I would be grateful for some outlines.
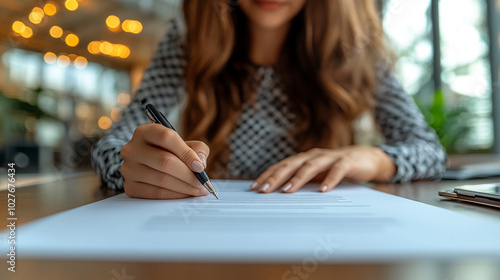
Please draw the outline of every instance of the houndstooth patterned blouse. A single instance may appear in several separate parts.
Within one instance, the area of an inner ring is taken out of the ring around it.
[[[119,170],[123,161],[119,151],[131,138],[136,127],[147,122],[141,103],[143,99],[155,105],[160,111],[168,114],[182,102],[185,91],[183,72],[185,64],[183,49],[184,32],[182,22],[175,20],[170,22],[169,31],[160,43],[152,60],[144,75],[141,85],[129,106],[124,110],[121,120],[113,125],[108,134],[94,146],[92,154],[92,165],[104,183],[111,189],[123,189],[123,179]],[[227,178],[255,178],[272,164],[297,153],[294,141],[288,134],[297,117],[287,108],[287,96],[282,93],[279,78],[272,68],[262,66],[257,71],[260,84],[258,88],[255,107],[244,103],[243,112],[235,129],[230,136],[229,143],[230,153]],[[385,139],[385,143],[378,146],[393,159],[397,167],[397,172],[391,182],[404,182],[420,179],[438,179],[444,171],[447,159],[446,155],[434,131],[428,127],[421,113],[412,100],[389,71],[379,71],[379,84],[375,95],[376,101],[375,118]]]

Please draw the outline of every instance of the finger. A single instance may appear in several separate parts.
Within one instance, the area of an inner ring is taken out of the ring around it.
[[[192,196],[197,196],[206,195],[207,191],[202,185],[198,183],[198,187],[194,187],[188,183],[185,182],[169,174],[158,171],[147,166],[141,164],[131,165],[124,164],[121,169],[122,174],[125,180],[148,184],[163,188],[168,189],[175,192]]]
[[[274,191],[281,186],[294,175],[301,166],[301,162],[296,161],[292,163],[288,162],[284,162],[273,169],[273,172],[265,179],[264,184],[259,190],[259,192],[264,193],[269,193]]]
[[[125,192],[128,196],[132,198],[153,199],[178,199],[191,197],[190,195],[178,193],[174,191],[163,188],[145,183],[135,182],[128,182],[125,179],[124,188]]]
[[[265,170],[262,174],[258,176],[258,178],[254,180],[254,181],[250,187],[251,190],[257,190],[263,186],[263,184],[268,177],[273,173],[275,168],[276,168],[276,165],[274,165]]]
[[[146,133],[142,133],[144,140],[151,144],[162,148],[173,153],[193,171],[196,172],[202,172],[204,169],[203,163],[195,151],[189,147],[175,130],[170,129],[158,124],[147,124],[139,127],[145,127],[140,129],[139,134],[144,129]]]
[[[292,193],[303,187],[306,183],[310,181],[320,173],[327,169],[330,163],[330,159],[325,158],[320,156],[313,158],[306,161],[304,163],[298,170],[295,174],[287,183],[284,187],[282,191],[288,193]]]
[[[277,169],[280,169],[280,166],[285,165],[289,166],[290,169],[297,169],[306,160],[312,156],[309,154],[302,153],[289,157],[276,164],[271,166],[256,179],[253,183],[250,188],[253,190],[257,190],[264,189],[268,179],[274,174]],[[270,183],[266,189],[271,187]]]
[[[204,165],[205,169],[207,166],[207,159],[210,153],[210,150],[208,146],[204,142],[198,141],[186,141],[186,143],[189,147],[195,151],[201,160]]]
[[[339,184],[343,178],[345,178],[349,172],[351,168],[350,165],[347,160],[343,159],[340,159],[340,160],[333,164],[324,180],[323,181],[321,185],[320,190],[322,192],[327,192],[331,190]]]
[[[140,160],[140,163],[163,173],[167,173],[189,184],[194,187],[199,187],[200,183],[199,182],[191,170],[181,160],[171,153],[153,146],[145,145],[139,149],[131,149],[126,146],[123,147],[121,151],[121,155],[125,162],[129,161]]]

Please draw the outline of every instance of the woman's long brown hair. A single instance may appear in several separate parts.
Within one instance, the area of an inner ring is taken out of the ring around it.
[[[374,0],[307,0],[303,10],[293,19],[289,33],[275,69],[280,77],[292,109],[298,116],[295,129],[291,132],[295,138],[298,150],[304,151],[314,147],[333,148],[352,144],[352,123],[360,114],[373,108],[373,96],[376,84],[375,65],[384,62],[388,54],[383,41],[383,31]],[[186,138],[205,141],[211,149],[208,166],[209,174],[226,167],[229,153],[228,139],[242,112],[242,104],[251,100],[256,89],[255,70],[249,58],[250,37],[246,18],[241,9],[230,0],[184,0],[183,7],[187,28],[186,55],[187,61],[185,78],[188,95],[188,101],[182,117],[182,129]]]

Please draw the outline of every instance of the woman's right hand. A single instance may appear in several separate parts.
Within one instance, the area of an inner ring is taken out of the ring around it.
[[[151,199],[176,199],[210,194],[198,181],[192,171],[199,172],[205,169],[208,156],[210,152],[207,145],[199,141],[184,141],[177,132],[159,124],[147,123],[137,127],[130,142],[123,146],[121,150],[121,155],[123,159],[123,164],[120,171],[124,179],[124,190],[129,197]]]

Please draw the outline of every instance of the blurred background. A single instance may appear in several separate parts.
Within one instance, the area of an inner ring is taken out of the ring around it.
[[[0,161],[4,167],[7,162],[16,162],[18,173],[65,173],[90,170],[90,153],[92,145],[103,136],[113,123],[119,121],[121,110],[128,105],[160,38],[166,31],[166,22],[180,13],[180,0],[38,0],[0,0]],[[424,113],[429,123],[438,133],[443,144],[450,154],[483,153],[500,153],[500,105],[498,69],[500,62],[499,38],[500,24],[500,0],[377,0],[389,44],[399,58],[396,67],[398,77]]]

